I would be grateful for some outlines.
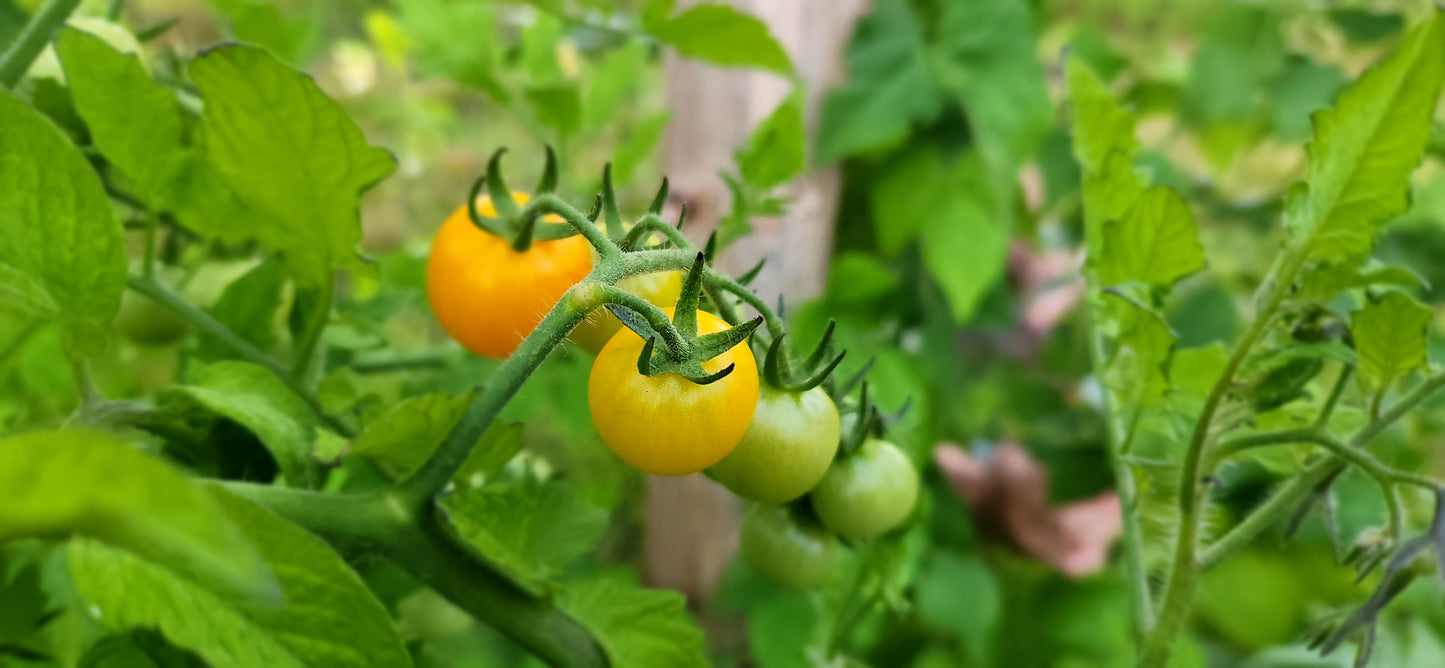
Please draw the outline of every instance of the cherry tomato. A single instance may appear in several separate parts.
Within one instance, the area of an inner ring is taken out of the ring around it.
[[[618,282],[617,286],[662,308],[669,308],[676,304],[682,285],[682,273],[675,271],[668,271],[629,277]],[[623,326],[621,322],[608,309],[595,309],[585,321],[569,334],[569,338],[592,354],[596,355]]]
[[[636,333],[624,328],[608,342],[593,363],[588,384],[588,401],[593,423],[607,446],[628,464],[652,475],[683,475],[696,473],[718,462],[736,447],[746,433],[759,399],[759,382],[755,359],[746,341],[702,364],[707,372],[717,372],[731,364],[735,369],[724,378],[706,385],[698,385],[674,373],[646,376],[637,370],[637,361],[645,343]],[[699,311],[697,315],[700,335],[724,331],[729,325],[714,315]],[[663,309],[672,317],[672,309]]]
[[[833,401],[823,389],[817,387],[802,393],[788,392],[764,385],[749,429],[736,449],[708,471],[709,475],[743,498],[764,503],[782,503],[798,498],[814,487],[829,469],[837,450],[840,433],[839,415]]]
[[[787,507],[764,504],[753,504],[744,514],[740,534],[740,552],[750,567],[779,584],[796,589],[807,589],[824,583],[838,565],[842,549],[837,538],[812,521],[803,519]]]
[[[173,344],[184,338],[189,333],[189,322],[170,308],[146,296],[128,289],[122,296],[120,308],[114,321],[114,325],[121,334],[134,343],[146,346],[165,346]]]
[[[456,341],[478,355],[500,359],[509,356],[535,328],[569,288],[586,276],[592,269],[589,243],[580,236],[533,243],[526,251],[517,252],[507,240],[477,228],[469,218],[466,206],[461,206],[444,223],[435,238],[427,266],[427,289],[430,305],[443,328]],[[497,211],[485,195],[476,204],[482,216],[495,216]],[[522,205],[530,198],[524,193],[513,193],[513,199]]]
[[[868,439],[852,454],[836,460],[810,495],[813,507],[827,528],[840,536],[852,540],[863,540],[879,535],[897,527],[911,512],[917,500],[919,483],[917,472],[904,453],[891,443],[876,439]]]

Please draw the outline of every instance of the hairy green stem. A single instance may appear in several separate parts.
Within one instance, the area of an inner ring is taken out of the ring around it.
[[[1167,662],[1188,614],[1198,582],[1200,567],[1198,556],[1201,528],[1208,488],[1201,486],[1204,476],[1201,470],[1215,417],[1238,370],[1255,344],[1265,333],[1287,291],[1295,269],[1285,269],[1284,280],[1270,283],[1254,320],[1236,345],[1205,401],[1184,456],[1181,474],[1179,499],[1180,525],[1174,548],[1174,556],[1155,627],[1145,638],[1138,662],[1140,668],[1162,668]]]
[[[1201,559],[1202,566],[1206,568],[1215,564],[1234,550],[1250,542],[1291,512],[1320,485],[1345,469],[1349,462],[1336,455],[1332,455],[1313,464],[1286,484],[1208,548]],[[1361,449],[1391,424],[1402,418],[1445,384],[1445,372],[1431,377],[1398,401],[1378,419],[1365,426],[1347,442],[1352,447]]]
[[[303,384],[315,366],[318,348],[321,342],[322,336],[329,322],[334,296],[334,274],[327,277],[319,292],[320,301],[314,308],[308,319],[306,327],[295,351],[290,372]]]
[[[346,437],[355,436],[355,430],[349,425],[327,414],[315,394],[299,383],[286,367],[273,357],[254,346],[207,313],[191,304],[178,295],[148,278],[140,276],[129,276],[127,284],[129,288],[158,302],[173,310],[204,333],[214,337],[247,361],[268,369],[311,407],[314,413],[334,431]]]
[[[80,3],[80,0],[49,0],[33,16],[9,48],[0,57],[0,84],[7,88],[13,88],[53,37],[56,32]]]
[[[1138,512],[1138,498],[1135,479],[1126,457],[1127,447],[1132,444],[1132,429],[1123,434],[1114,412],[1116,408],[1106,387],[1102,393],[1102,411],[1106,418],[1107,441],[1117,494],[1120,500],[1122,520],[1122,532],[1127,580],[1133,609],[1134,631],[1138,639],[1145,638],[1155,625],[1155,615],[1144,561],[1142,528]],[[1104,341],[1090,309],[1087,326],[1091,364],[1097,378],[1102,378],[1104,369]]]

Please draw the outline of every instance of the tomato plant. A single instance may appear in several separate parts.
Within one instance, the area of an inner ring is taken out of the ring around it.
[[[788,392],[763,384],[749,428],[741,441],[731,453],[709,469],[708,474],[742,498],[762,503],[779,504],[798,498],[814,487],[827,471],[837,449],[841,428],[837,410],[828,394],[820,386],[801,392]]]
[[[1445,70],[1445,22],[1431,2],[1307,3],[1008,0],[751,3],[644,1],[401,0],[374,2],[0,0],[0,520],[0,665],[433,666],[1112,666],[1445,665],[1438,553],[1445,542],[1438,316],[1445,276],[1445,150],[1436,136]]]
[[[838,568],[843,549],[836,538],[816,524],[799,519],[795,512],[784,506],[765,504],[753,504],[744,513],[740,533],[740,552],[751,567],[774,581],[787,587],[802,589],[814,587],[826,581]]]

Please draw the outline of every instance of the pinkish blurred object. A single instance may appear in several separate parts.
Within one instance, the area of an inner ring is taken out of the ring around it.
[[[1100,571],[1107,562],[1109,547],[1121,532],[1121,510],[1117,494],[1110,490],[1090,499],[1052,507],[1048,502],[1048,472],[1026,450],[1014,443],[1002,443],[985,462],[974,457],[956,445],[944,444],[934,448],[934,459],[947,480],[969,507],[984,536],[1008,545],[1070,577],[1078,578]]]

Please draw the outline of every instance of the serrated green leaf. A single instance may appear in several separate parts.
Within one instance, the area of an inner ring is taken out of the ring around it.
[[[1177,339],[1161,315],[1133,300],[1111,291],[1103,294],[1099,307],[1104,315],[1104,325],[1111,337],[1113,351],[1106,361],[1102,378],[1106,386],[1127,402],[1127,406],[1156,406],[1164,397],[1170,383],[1166,374]]]
[[[1105,163],[1115,151],[1121,153],[1126,162],[1131,160],[1138,146],[1134,133],[1135,115],[1122,107],[1095,73],[1078,57],[1069,57],[1066,67],[1067,82],[1071,106],[1071,122],[1074,155],[1086,172],[1101,173],[1105,171]]]
[[[247,234],[273,250],[283,252],[299,281],[308,285],[329,285],[331,273],[338,268],[357,268],[361,263],[356,249],[361,237],[358,206],[360,193],[395,171],[395,160],[385,151],[371,146],[346,113],[305,75],[290,68],[258,48],[225,45],[208,52],[191,63],[190,74],[206,105],[199,131],[206,160],[240,201],[258,215],[248,222]]]
[[[1116,151],[1106,158],[1102,171],[1097,173],[1086,171],[1083,176],[1082,189],[1085,225],[1085,240],[1092,268],[1092,259],[1104,256],[1106,252],[1104,248],[1107,223],[1122,219],[1146,191],[1147,185],[1123,152]]]
[[[681,55],[717,65],[758,68],[786,74],[793,69],[787,54],[769,32],[766,24],[755,17],[723,4],[706,2],[692,6],[679,15],[662,20],[654,19],[645,23],[645,28],[659,40],[671,46]]]
[[[80,660],[78,668],[205,668],[206,664],[197,656],[170,644],[157,631],[139,630],[134,632],[109,636],[98,641],[88,649]]]
[[[76,587],[101,622],[112,629],[159,628],[170,642],[193,651],[217,667],[412,666],[409,656],[386,609],[367,588],[364,582],[327,544],[298,527],[249,502],[215,489],[208,495],[245,534],[276,573],[284,596],[281,603],[258,605],[233,596],[174,571],[168,570],[92,541],[75,541],[69,548],[70,573]]]
[[[941,111],[944,100],[941,87],[935,79],[920,23],[908,2],[878,2],[871,13],[859,21],[847,48],[848,83],[827,93],[824,103],[817,133],[817,162],[825,164],[844,157],[889,146],[905,138],[914,122],[935,116]]]
[[[320,474],[311,453],[318,418],[309,406],[269,370],[249,362],[227,361],[208,366],[194,384],[177,386],[167,390],[167,398],[187,398],[217,414],[238,423],[256,435],[276,461],[289,485],[313,489],[320,481]]]
[[[1428,366],[1428,335],[1433,316],[1431,309],[1403,293],[1392,291],[1379,300],[1369,304],[1352,316],[1351,330],[1359,360],[1359,371],[1378,388],[1388,387],[1411,372]]]
[[[553,587],[570,561],[592,549],[607,525],[609,515],[600,508],[579,503],[566,487],[557,482],[544,482],[529,476],[520,481],[491,483],[481,487],[460,489],[439,499],[442,515],[461,540],[484,559],[511,574],[515,580],[535,593],[541,594]]]
[[[123,229],[115,217],[100,180],[74,145],[54,126],[6,91],[0,94],[0,176],[0,279],[0,310],[31,314],[61,322],[71,343],[92,350],[105,340],[101,331],[116,313],[127,277]]]
[[[141,189],[140,195],[153,206],[158,206],[176,171],[185,164],[188,152],[182,141],[183,131],[179,106],[175,94],[154,83],[135,55],[121,53],[99,38],[77,29],[67,28],[61,31],[56,43],[56,50],[63,64],[76,110],[84,120],[93,142],[110,163],[121,171]]]
[[[235,594],[260,595],[274,593],[266,566],[241,532],[203,490],[171,468],[104,433],[79,430],[33,432],[0,440],[0,489],[5,490],[5,502],[0,505],[0,543],[21,537],[66,535],[89,536],[163,564],[194,572],[219,586],[230,587]]]
[[[472,397],[465,395],[432,394],[409,398],[368,416],[365,429],[353,444],[351,453],[365,457],[381,465],[395,476],[402,477],[409,475],[422,465],[440,445],[463,414]],[[467,480],[476,475],[487,477],[496,473],[523,448],[523,424],[497,421],[483,435],[459,471],[457,478]]]
[[[1111,285],[1134,281],[1160,287],[1170,287],[1179,279],[1203,269],[1205,260],[1193,216],[1182,198],[1174,190],[1161,186],[1156,186],[1144,192],[1119,219],[1105,222],[1103,230],[1102,254],[1092,259],[1103,285]]]
[[[1342,93],[1334,107],[1314,115],[1314,136],[1309,146],[1308,187],[1292,189],[1286,205],[1287,250],[1306,262],[1351,264],[1362,260],[1372,249],[1384,223],[1407,210],[1411,175],[1432,133],[1432,121],[1445,73],[1445,21],[1433,16],[1428,22],[1412,31],[1388,59],[1371,69]]]
[[[746,145],[737,153],[736,160],[743,178],[758,188],[772,188],[790,180],[803,171],[805,156],[805,131],[803,121],[803,99],[800,90],[790,95],[766,118],[754,129]]]
[[[685,599],[676,591],[639,588],[629,574],[595,576],[569,583],[559,602],[562,608],[595,635],[614,668],[651,668],[657,666],[684,668],[704,667],[710,665],[703,651],[703,635],[687,611]]]

